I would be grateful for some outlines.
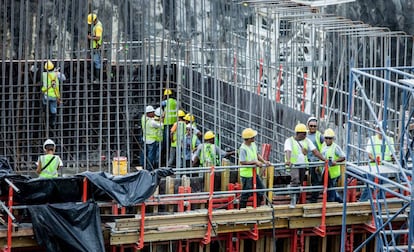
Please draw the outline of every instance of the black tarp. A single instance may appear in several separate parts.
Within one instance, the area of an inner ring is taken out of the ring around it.
[[[101,228],[100,211],[96,203],[65,203],[27,206],[31,216],[35,236],[38,244],[45,247],[49,252],[70,251],[82,251],[86,252],[95,251],[105,251],[103,236]]]
[[[114,200],[122,206],[131,206],[143,202],[154,193],[162,178],[174,174],[172,169],[161,168],[151,172],[144,170],[123,176],[115,176],[102,172],[84,172],[73,177],[49,179],[35,179],[25,176],[0,172],[0,196],[7,200],[8,190],[8,185],[4,179],[8,178],[21,192],[14,194],[14,203],[21,205],[27,205],[31,216],[37,242],[41,245],[46,247],[48,251],[104,251],[99,208],[96,204],[91,202],[105,198]],[[88,177],[88,198],[91,203],[80,203],[83,192],[83,179]]]
[[[174,174],[172,169],[161,168],[151,172],[143,170],[123,176],[114,176],[108,173],[100,172],[84,172],[73,177],[69,177],[50,179],[32,179],[27,176],[3,173],[0,173],[0,196],[7,197],[8,191],[8,184],[4,182],[4,178],[8,178],[20,191],[19,193],[14,193],[14,200],[16,204],[25,205],[36,205],[50,203],[76,202],[81,201],[83,190],[83,178],[88,177],[88,199],[101,200],[113,199],[119,204],[123,206],[131,206],[143,202],[154,193],[162,178]]]

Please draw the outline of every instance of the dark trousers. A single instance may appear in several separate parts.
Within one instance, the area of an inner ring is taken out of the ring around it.
[[[241,177],[242,186],[242,190],[249,190],[253,189],[253,177],[248,178],[246,177]],[[248,198],[254,194],[251,192],[244,192],[241,194],[240,203],[240,208],[245,208],[247,204]],[[265,189],[265,187],[262,180],[261,180],[260,176],[256,175],[256,189]],[[256,205],[260,205],[260,203],[263,199],[264,197],[264,193],[264,191],[257,192],[257,198],[258,204]]]

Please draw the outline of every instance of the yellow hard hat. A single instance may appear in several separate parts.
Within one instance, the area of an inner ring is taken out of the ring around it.
[[[257,135],[257,131],[256,131],[251,128],[247,128],[243,130],[242,133],[242,138],[245,139],[249,139],[255,137]]]
[[[307,128],[305,124],[299,123],[301,124],[297,124],[295,128],[295,132],[300,133],[307,132]]]
[[[213,131],[207,131],[204,136],[204,140],[209,140],[214,138],[215,137],[215,133],[214,135]]]
[[[177,112],[178,117],[185,117],[186,114],[185,113],[183,110],[178,110],[178,114]]]
[[[88,15],[87,21],[90,26],[97,18],[97,15],[92,13]]]
[[[192,115],[189,113],[187,113],[184,118],[184,120],[193,122],[194,120],[194,115]]]
[[[49,71],[54,69],[54,64],[49,60],[45,63],[44,68]]]
[[[331,128],[327,128],[329,129],[326,129],[324,133],[324,137],[333,137],[331,138],[335,137],[335,133]]]
[[[172,94],[172,90],[167,88],[167,89],[164,90],[164,95],[171,95]]]

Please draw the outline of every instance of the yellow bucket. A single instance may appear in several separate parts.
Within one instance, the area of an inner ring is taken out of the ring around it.
[[[112,169],[113,175],[126,175],[127,173],[127,168],[128,164],[127,159],[126,157],[114,157],[112,163]]]

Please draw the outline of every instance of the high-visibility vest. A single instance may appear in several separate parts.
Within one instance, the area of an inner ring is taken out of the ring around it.
[[[156,140],[157,142],[161,142],[163,139],[163,127],[161,127],[153,129],[157,132],[155,132],[156,136]],[[159,122],[158,120],[157,122]]]
[[[293,138],[295,137],[291,137],[291,144],[292,148],[291,152],[290,161],[291,164],[296,164],[298,159],[299,154],[302,153],[301,147],[300,147],[298,143],[296,145],[295,142],[298,142]],[[308,143],[306,140],[301,142],[302,146],[302,148],[308,149]],[[308,163],[308,160],[307,155],[304,155],[304,159],[305,163]],[[289,172],[290,171],[290,167],[289,167],[285,169]],[[285,161],[287,161],[286,159],[286,155],[285,157]]]
[[[144,114],[142,117],[141,121],[141,125],[143,130],[143,135],[144,141],[148,140],[152,140],[157,141],[158,135],[158,129],[151,126],[151,121],[152,119],[148,117]]]
[[[336,154],[335,150],[337,145],[335,144],[337,143],[333,143],[329,146],[328,145],[327,147],[325,143],[324,145],[327,149],[326,148],[325,158],[327,159],[336,160],[340,157]],[[337,165],[329,167],[329,177],[332,179],[339,177],[341,174],[340,165]]]
[[[42,75],[42,92],[46,95],[51,98],[60,98],[59,81],[58,77],[56,72],[52,71],[48,71],[50,72],[43,72]]]
[[[370,146],[371,148],[374,147],[372,154],[373,155],[375,155],[375,160],[376,160],[382,156],[382,147],[383,139],[379,139],[378,135],[373,136],[375,137],[371,137],[371,139],[373,146]],[[384,148],[385,146],[384,155],[384,160],[387,161],[392,161],[392,154],[390,149],[386,141],[384,139]],[[393,145],[394,143],[393,139],[387,136],[389,143]],[[375,166],[375,162],[371,162],[370,164],[371,166]]]
[[[216,153],[216,147],[214,144],[210,143],[202,143],[203,147],[200,153],[200,157],[199,158],[200,162],[200,166],[202,166],[206,163],[208,163],[214,165],[220,165],[220,161],[219,154]]]
[[[177,147],[177,142],[181,142],[184,140],[186,132],[186,125],[184,121],[179,121],[175,123],[177,123],[177,127],[175,131],[173,133],[171,142],[171,146],[173,147]]]
[[[192,133],[191,145],[191,149],[192,151],[198,146],[196,146],[198,138],[197,135],[193,134]]]
[[[102,33],[99,40],[98,41],[94,40],[92,40],[92,48],[95,49],[99,48],[102,44],[103,38],[102,40],[103,34],[103,27],[101,22],[99,21],[93,26],[92,35],[94,36],[96,35],[96,31],[99,27],[102,31]]]
[[[58,177],[58,173],[57,170],[60,164],[60,160],[59,157],[56,156],[51,154],[47,154],[45,155],[41,155],[40,157],[40,161],[43,169],[40,174],[39,175],[40,177],[45,178],[53,178]],[[46,166],[53,157],[55,157],[53,161],[44,169],[43,168]]]
[[[243,143],[240,148],[241,151],[242,149],[246,151],[246,160],[244,161],[252,161],[257,160],[257,147],[255,143],[253,141],[250,146],[250,147],[246,145]],[[240,168],[240,176],[242,177],[249,178],[253,177],[253,168],[255,167],[244,167]],[[256,170],[256,174],[259,174],[259,169],[257,166]]]
[[[316,131],[315,136],[316,146],[319,152],[320,151],[322,150],[322,144],[320,140],[321,138],[321,133],[320,131]]]
[[[164,125],[173,125],[176,121],[177,123],[177,107],[176,100],[172,98],[168,98],[166,101],[165,114],[164,121]]]

